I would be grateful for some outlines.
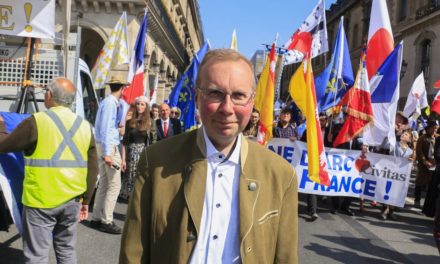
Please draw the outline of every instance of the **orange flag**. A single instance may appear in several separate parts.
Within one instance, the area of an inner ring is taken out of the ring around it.
[[[274,107],[275,81],[275,69],[276,59],[275,44],[273,44],[270,52],[265,66],[259,80],[255,97],[255,101],[254,106],[260,113],[260,124],[257,136],[257,139],[260,144],[264,145],[272,138],[273,118]]]
[[[306,117],[307,127],[306,131],[307,135],[308,163],[308,173],[310,180],[325,186],[329,186],[330,182],[327,167],[327,163],[323,141],[319,119],[317,109],[316,95],[311,65],[311,58],[308,56],[307,60],[302,62],[302,63],[290,80],[289,89],[290,94],[295,103],[304,115]]]

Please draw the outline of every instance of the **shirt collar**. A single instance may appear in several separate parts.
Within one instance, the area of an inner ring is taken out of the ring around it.
[[[119,106],[119,101],[114,95],[110,94],[110,97],[113,99],[117,106]]]
[[[206,144],[206,157],[209,159],[214,158],[219,159],[221,160],[218,161],[223,162],[225,158],[224,154],[218,151],[213,144],[207,135],[204,127],[202,125],[202,129],[204,137]],[[242,137],[240,132],[238,136],[237,141],[234,148],[230,154],[228,159],[227,160],[234,163],[235,164],[239,165],[240,163],[240,153]]]

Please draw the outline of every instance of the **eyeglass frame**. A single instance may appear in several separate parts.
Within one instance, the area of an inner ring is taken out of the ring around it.
[[[236,106],[246,106],[254,99],[255,95],[255,91],[252,91],[246,103],[241,104],[237,104],[232,97],[233,94],[229,93],[227,93],[224,91],[218,88],[206,88],[199,87],[195,88],[197,89],[203,93],[205,98],[206,99],[210,102],[217,103],[223,103],[227,95],[229,95],[232,103]],[[217,91],[223,94],[222,99],[218,100],[219,99],[208,98],[206,92],[207,91]]]

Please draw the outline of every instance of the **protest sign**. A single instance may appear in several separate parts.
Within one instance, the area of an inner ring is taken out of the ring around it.
[[[42,38],[54,38],[55,18],[55,0],[29,0],[25,1],[9,0],[2,0],[0,4],[0,34],[25,37]]]
[[[268,148],[283,157],[295,168],[298,178],[298,184],[299,192],[329,196],[348,196],[362,198],[400,207],[404,206],[409,184],[412,162],[405,158],[396,157],[388,155],[384,155],[373,153],[367,153],[363,156],[361,151],[326,148],[326,155],[330,180],[330,186],[326,186],[320,185],[311,181],[308,176],[308,166],[307,147],[306,143],[298,141],[292,142],[287,139],[272,139],[268,144]]]

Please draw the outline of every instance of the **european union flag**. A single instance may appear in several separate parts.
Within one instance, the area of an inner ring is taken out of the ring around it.
[[[340,23],[334,46],[333,53],[330,63],[324,71],[319,76],[315,78],[315,83],[317,100],[319,112],[324,111],[338,104],[341,99],[345,94],[354,84],[354,79],[350,56],[348,45],[343,24],[343,18],[342,16]]]
[[[171,92],[169,96],[169,103],[170,107],[177,106],[181,110],[181,114],[180,119],[183,124],[183,129],[188,130],[196,125],[195,115],[196,111],[195,92],[195,84],[197,76],[199,66],[203,58],[209,49],[209,42],[206,41],[202,47],[197,53],[194,57],[190,65],[180,78]]]

